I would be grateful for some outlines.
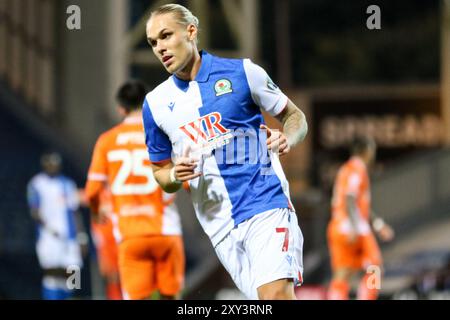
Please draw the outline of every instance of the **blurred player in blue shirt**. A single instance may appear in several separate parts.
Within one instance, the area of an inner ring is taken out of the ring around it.
[[[36,249],[38,260],[43,271],[42,288],[42,298],[50,300],[66,299],[71,297],[71,291],[68,287],[66,281],[69,274],[67,268],[72,266],[82,269],[82,258],[79,240],[87,241],[79,237],[86,234],[77,233],[78,228],[75,215],[79,205],[78,191],[74,182],[60,173],[61,165],[61,156],[56,153],[46,153],[41,158],[41,164],[43,171],[32,178],[28,185],[27,196],[32,217],[37,225],[37,238]]]

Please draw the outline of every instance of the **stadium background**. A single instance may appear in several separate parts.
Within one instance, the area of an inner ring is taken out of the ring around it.
[[[347,157],[345,146],[357,133],[371,133],[379,145],[379,157],[373,173],[373,204],[376,211],[395,227],[397,236],[394,242],[382,247],[386,269],[381,298],[438,299],[450,297],[450,104],[450,0],[349,1],[345,3],[331,0],[193,0],[178,2],[190,7],[201,21],[200,47],[217,54],[232,57],[248,57],[265,67],[274,80],[307,115],[310,131],[307,140],[282,160],[291,186],[291,192],[304,235],[305,286],[297,292],[300,298],[322,298],[330,276],[325,229],[329,218],[330,186],[338,165]],[[93,145],[97,135],[117,122],[114,106],[114,92],[128,77],[141,78],[153,87],[167,77],[145,41],[145,22],[151,9],[169,1],[129,0],[0,0],[0,299],[39,299],[40,273],[34,249],[34,229],[26,204],[26,183],[39,169],[39,156],[45,149],[55,149],[63,153],[65,173],[75,179],[79,187],[83,187]],[[187,195],[180,192],[178,203],[182,216],[187,258],[187,273],[185,297],[203,299],[241,298],[216,258],[209,242],[197,222]],[[103,298],[93,247],[82,271],[82,289],[76,293],[81,299]],[[377,4],[381,10],[381,30],[369,30],[366,25],[368,5]],[[66,25],[69,5],[78,5],[81,10],[81,30],[69,30]],[[88,228],[89,216],[84,210],[84,222]]]

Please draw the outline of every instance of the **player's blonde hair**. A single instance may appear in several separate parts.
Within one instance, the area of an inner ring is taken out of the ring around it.
[[[171,3],[173,4],[168,4],[160,6],[155,10],[151,12],[148,22],[153,16],[171,13],[176,17],[178,23],[186,27],[192,24],[199,30],[199,20],[190,10],[185,7],[181,5]],[[198,36],[195,41],[198,42]]]

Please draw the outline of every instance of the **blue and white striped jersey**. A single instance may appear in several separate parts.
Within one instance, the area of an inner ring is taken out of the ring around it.
[[[210,238],[214,246],[224,238],[231,229],[255,215],[276,208],[291,208],[288,183],[283,172],[278,156],[267,150],[265,131],[260,131],[260,126],[264,121],[261,110],[265,110],[273,116],[278,115],[286,106],[288,99],[272,81],[263,68],[246,59],[229,59],[217,57],[202,50],[202,60],[200,69],[194,81],[184,81],[173,75],[147,95],[143,108],[143,115],[147,147],[152,162],[162,162],[182,156],[188,145],[191,151],[191,156],[200,158],[199,169],[204,175],[189,182],[193,204],[198,218],[203,228]]]

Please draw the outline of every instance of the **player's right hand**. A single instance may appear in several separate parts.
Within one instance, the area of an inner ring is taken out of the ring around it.
[[[389,242],[393,240],[395,236],[395,233],[391,226],[387,224],[386,224],[377,232],[380,238],[383,242]]]
[[[195,179],[201,176],[203,172],[195,172],[199,162],[199,159],[190,157],[190,151],[191,149],[189,145],[183,153],[183,156],[179,158],[175,161],[174,172],[176,180],[183,182]]]

